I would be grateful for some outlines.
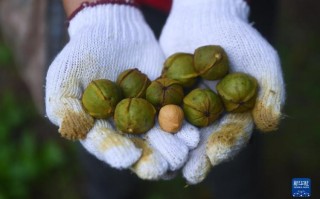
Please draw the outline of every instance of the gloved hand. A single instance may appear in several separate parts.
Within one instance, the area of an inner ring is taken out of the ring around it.
[[[129,68],[137,68],[152,80],[160,75],[164,59],[163,53],[151,30],[147,25],[139,9],[130,5],[106,4],[84,7],[70,22],[68,30],[70,40],[51,64],[47,74],[46,85],[46,113],[51,122],[60,127],[59,131],[62,136],[74,140],[80,139],[81,144],[91,153],[101,160],[118,169],[131,168],[142,179],[157,179],[171,170],[176,170],[183,166],[187,158],[189,149],[194,148],[199,142],[199,130],[191,125],[184,125],[181,131],[174,135],[161,131],[158,125],[142,136],[128,136],[117,133],[111,121],[99,119],[95,120],[82,109],[81,98],[83,91],[92,80],[99,79],[107,79],[114,81],[121,72]]]
[[[254,123],[260,131],[268,132],[277,129],[281,115],[281,108],[284,102],[285,96],[283,79],[278,54],[264,38],[249,24],[248,19],[249,6],[242,0],[174,0],[172,9],[160,38],[160,44],[164,51],[166,56],[168,56],[176,52],[184,52],[193,53],[196,48],[206,45],[219,45],[224,48],[229,58],[231,67],[231,72],[242,72],[247,73],[255,77],[258,81],[260,88],[255,106],[251,113],[225,114],[220,120],[209,126],[200,130],[200,142],[198,147],[190,153],[190,157],[183,169],[183,174],[189,184],[195,184],[200,182],[205,178],[211,167],[231,158],[247,143],[250,138]],[[213,90],[215,82],[206,81],[205,84],[210,85]]]

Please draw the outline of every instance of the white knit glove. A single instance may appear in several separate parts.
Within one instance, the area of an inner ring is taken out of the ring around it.
[[[84,111],[81,105],[81,98],[84,88],[94,79],[108,79],[114,81],[121,72],[129,68],[137,68],[152,80],[160,75],[164,59],[163,53],[151,30],[147,25],[139,9],[130,5],[103,4],[83,8],[71,21],[68,29],[70,40],[50,65],[47,76],[46,89],[46,112],[51,122],[60,127],[59,131],[62,136],[73,140],[80,139],[81,144],[91,153],[114,168],[131,168],[142,179],[158,179],[168,171],[180,169],[187,159],[189,149],[194,148],[199,142],[199,130],[191,125],[184,125],[181,131],[174,135],[164,132],[157,125],[143,136],[124,136],[115,131],[112,122],[100,119],[96,121]]]
[[[211,126],[200,129],[200,143],[198,147],[190,153],[190,157],[183,170],[183,174],[189,184],[195,184],[200,182],[205,178],[211,167],[220,163],[225,160],[229,159],[239,151],[249,140],[255,123],[258,129],[266,132],[276,130],[281,116],[281,108],[284,102],[285,96],[284,86],[278,54],[272,47],[248,22],[248,16],[249,8],[243,0],[174,0],[172,9],[161,36],[160,43],[167,57],[176,52],[184,52],[193,53],[196,48],[206,45],[219,45],[224,48],[229,58],[231,67],[231,72],[242,72],[250,74],[256,78],[260,86],[257,101],[252,113],[226,114],[218,121]],[[206,81],[205,84],[211,84],[211,88],[215,90],[214,83]]]

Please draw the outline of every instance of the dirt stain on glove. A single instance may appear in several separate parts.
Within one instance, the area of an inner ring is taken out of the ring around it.
[[[139,138],[131,138],[131,139],[137,148],[141,148],[143,152],[142,153],[141,158],[139,160],[133,167],[136,167],[137,165],[140,161],[145,162],[143,161],[148,161],[150,156],[153,152],[151,148],[146,142]]]
[[[132,142],[134,143],[136,147],[142,149],[142,154],[139,160],[132,166],[131,170],[137,174],[137,176],[141,178],[141,179],[152,180],[163,178],[165,174],[166,175],[169,168],[169,165],[165,159],[154,149],[144,140],[140,138],[131,138]]]
[[[126,146],[130,147],[131,144],[133,146],[132,142],[127,138],[107,128],[102,128],[97,132],[101,133],[100,136],[101,142],[99,147],[99,151],[108,151],[109,149],[118,147],[120,150],[120,146],[121,147],[125,148]],[[130,155],[129,153],[128,155]]]
[[[261,91],[260,95],[257,100],[254,108],[252,111],[253,118],[257,128],[258,129],[263,132],[267,132],[276,131],[279,125],[282,118],[281,110],[285,101],[285,92],[283,87],[283,83],[274,84],[266,79],[262,78],[259,84],[260,84]]]
[[[150,173],[143,168],[147,168],[145,167],[153,165],[157,164],[154,161],[153,155],[153,151],[152,149],[146,142],[139,138],[131,138],[136,147],[142,149],[142,154],[139,160],[133,165],[131,169],[141,178],[144,179],[157,179],[159,174],[157,173],[150,172],[152,173]]]
[[[280,122],[281,116],[281,115],[280,111],[276,111],[274,107],[274,105],[266,106],[265,107],[264,102],[260,101],[257,101],[254,109],[252,113],[253,113],[253,117],[256,125],[259,130],[263,132],[269,132],[277,130]]]
[[[73,141],[86,138],[86,136],[89,131],[93,126],[94,122],[94,119],[90,116],[84,113],[79,113],[72,111],[66,111],[62,121],[62,123],[60,127],[59,132],[61,136],[65,138]]]
[[[206,149],[206,153],[210,160],[212,165],[216,165],[232,157],[247,143],[250,138],[252,128],[248,128],[248,124],[250,123],[251,119],[250,114],[235,114],[236,122],[231,122],[223,125],[218,129],[218,131],[210,135],[207,142]]]
[[[230,124],[224,125],[218,132],[214,133],[209,137],[207,145],[213,145],[218,143],[224,145],[228,146],[232,146],[234,145],[237,138],[239,136],[243,134],[243,126],[241,125],[234,126],[236,125],[232,123]]]

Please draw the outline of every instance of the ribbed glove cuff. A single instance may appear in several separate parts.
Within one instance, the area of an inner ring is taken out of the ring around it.
[[[84,9],[84,8],[97,6],[98,5],[107,4],[111,4],[128,5],[138,7],[138,4],[136,0],[98,0],[94,2],[84,2],[68,17],[68,21],[71,21],[77,13]]]
[[[241,19],[247,21],[249,13],[249,7],[246,1],[242,0],[200,0],[196,1],[192,0],[174,0],[172,9],[171,13],[178,12],[183,12],[188,13],[188,11],[192,12],[196,9],[200,15],[203,14],[205,18],[230,18]]]

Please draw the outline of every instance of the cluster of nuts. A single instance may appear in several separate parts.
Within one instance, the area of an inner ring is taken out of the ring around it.
[[[160,127],[167,132],[174,133],[180,130],[183,121],[185,117],[188,122],[199,127],[204,127],[213,123],[225,110],[229,112],[244,112],[250,110],[254,106],[257,94],[258,86],[256,79],[244,73],[234,73],[228,74],[229,68],[228,58],[224,50],[219,46],[210,45],[200,47],[195,50],[194,54],[182,53],[176,53],[167,58],[164,64],[162,75],[157,79],[151,82],[148,77],[137,69],[131,69],[124,71],[120,74],[115,82],[105,79],[95,80],[90,83],[83,93],[82,100],[83,107],[87,113],[96,118],[105,119],[113,117],[116,128],[120,131],[125,133],[138,134],[145,133],[154,126],[156,114],[158,113],[158,119]],[[216,87],[218,94],[210,89],[197,88],[196,85],[198,77],[208,80],[220,80]]]

